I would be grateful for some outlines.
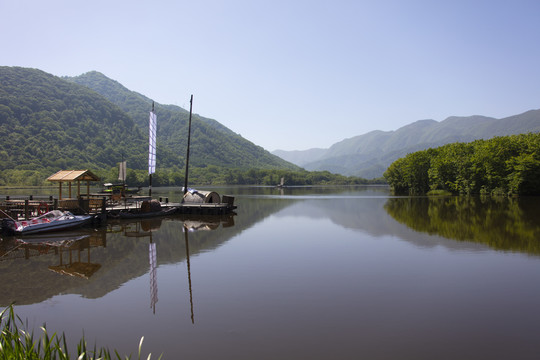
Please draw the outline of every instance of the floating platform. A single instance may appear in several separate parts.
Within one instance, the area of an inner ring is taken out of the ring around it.
[[[225,195],[221,198],[217,197],[184,198],[184,202],[178,203],[172,203],[162,199],[157,200],[147,196],[136,196],[123,198],[115,201],[104,197],[99,198],[93,197],[86,198],[57,200],[53,199],[21,199],[7,199],[0,202],[0,217],[10,217],[16,220],[29,219],[36,217],[44,211],[58,209],[76,214],[94,214],[97,221],[103,221],[107,218],[140,218],[170,215],[174,214],[199,215],[223,215],[233,213],[236,208],[233,197]]]
[[[122,217],[123,213],[126,218],[161,216],[176,214],[214,215],[222,215],[235,212],[233,211],[238,207],[225,203],[160,203],[160,209],[145,211],[142,206],[135,204],[130,204],[124,205],[120,204],[106,207],[106,212],[108,217]]]

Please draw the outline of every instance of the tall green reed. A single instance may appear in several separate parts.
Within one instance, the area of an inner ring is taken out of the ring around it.
[[[72,359],[68,351],[68,347],[65,332],[60,337],[55,333],[49,335],[45,325],[40,328],[42,332],[41,336],[35,337],[33,329],[30,333],[20,317],[16,315],[12,304],[0,312],[0,360],[68,360]],[[122,357],[116,350],[112,355],[110,350],[106,348],[98,348],[94,345],[93,349],[88,349],[84,334],[77,345],[76,354],[73,359],[82,360],[110,360],[114,359],[121,360],[125,359],[127,360],[131,359],[131,355]],[[137,359],[141,359],[142,344],[144,339],[144,335],[140,340]],[[151,354],[149,354],[147,359],[151,360]]]

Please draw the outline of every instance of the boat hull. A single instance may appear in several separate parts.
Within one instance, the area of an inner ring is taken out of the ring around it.
[[[2,230],[18,235],[36,234],[62,231],[86,225],[92,223],[93,215],[74,215],[68,212],[63,213],[56,210],[50,213],[56,212],[60,216],[53,216],[47,213],[37,218],[31,219],[30,220],[16,221],[4,219]]]

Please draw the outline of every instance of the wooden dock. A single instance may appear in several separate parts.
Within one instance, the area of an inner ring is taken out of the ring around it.
[[[168,201],[168,199],[153,199],[147,196],[136,196],[123,198],[114,200],[109,197],[103,197],[91,196],[86,198],[81,196],[77,199],[64,199],[60,200],[49,197],[37,197],[33,196],[23,197],[12,197],[6,196],[5,199],[0,200],[0,217],[10,217],[16,220],[23,219],[30,219],[38,216],[50,210],[57,209],[65,211],[69,211],[75,214],[86,214],[99,215],[102,220],[109,217],[117,217],[123,213],[138,213],[140,217],[160,215],[157,212],[161,211],[167,214],[175,213],[180,214],[209,215],[221,215],[233,213],[236,208],[233,197],[223,196],[222,202],[216,203],[193,202],[173,203]],[[148,205],[149,201],[155,204],[159,204],[159,211],[150,211],[143,209],[144,204]]]
[[[166,210],[171,209],[175,209],[175,213],[182,214],[211,215],[221,215],[233,212],[237,207],[224,203],[160,203],[161,209]],[[106,210],[108,214],[115,214],[124,211],[136,211],[141,209],[140,205],[132,203],[130,204],[119,204],[107,206]]]

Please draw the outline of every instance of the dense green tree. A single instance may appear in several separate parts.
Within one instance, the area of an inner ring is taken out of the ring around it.
[[[523,195],[540,194],[540,134],[531,134],[527,134],[498,137],[488,140],[479,140],[469,143],[454,143],[433,149],[429,149],[409,154],[391,164],[385,173],[385,178],[396,193],[419,194],[426,193],[430,190],[444,190],[456,194],[500,194]]]

